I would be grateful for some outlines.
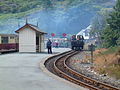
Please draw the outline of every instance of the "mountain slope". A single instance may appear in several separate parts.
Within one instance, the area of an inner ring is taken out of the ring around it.
[[[25,0],[27,1],[21,0],[5,0],[8,1],[12,1],[13,4],[14,1],[16,6],[18,4],[17,8],[18,8],[15,12],[13,9],[13,12],[8,10],[7,12],[6,11],[2,13],[2,11],[0,11],[0,17],[2,17],[0,21],[0,33],[12,33],[20,27],[24,25],[25,23],[26,15],[29,23],[34,24],[36,25],[38,21],[38,23],[40,28],[41,29],[46,32],[50,33],[53,32],[59,34],[64,32],[73,34],[74,32],[75,34],[78,32],[82,29],[87,27],[90,23],[92,17],[95,16],[97,11],[104,7],[105,8],[111,8],[113,5],[114,0]],[[36,7],[40,9],[36,11],[33,11],[27,14],[23,12],[24,11],[25,11],[29,12],[27,10],[31,9],[36,8]],[[23,9],[24,10],[22,11],[20,11],[21,9],[19,8],[20,4]],[[1,5],[2,0],[0,0],[0,6],[4,7],[2,3]],[[7,18],[10,17],[13,15],[13,17],[9,19]],[[10,14],[11,13],[9,12],[14,13],[16,14]],[[20,12],[21,13],[16,13],[18,12]],[[32,5],[30,4],[31,2],[32,4]],[[11,4],[12,5],[14,6],[15,5]],[[3,14],[6,13],[8,13],[7,14]],[[2,18],[6,17],[5,18],[5,19]],[[22,3],[19,3],[20,2]]]
[[[41,0],[0,0],[0,13],[14,13],[23,12],[33,8],[37,7],[42,4]]]

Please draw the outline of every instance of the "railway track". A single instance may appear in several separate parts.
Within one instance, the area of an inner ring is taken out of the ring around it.
[[[46,59],[45,65],[48,70],[56,75],[57,75],[76,84],[86,88],[88,88],[92,90],[120,90],[119,88],[115,87],[112,86],[98,81],[94,80],[89,77],[83,75],[77,72],[70,68],[68,64],[67,63],[72,56],[75,56],[73,55],[80,53],[77,51],[68,51],[70,52],[66,52],[62,54],[56,56],[50,57],[47,61]]]

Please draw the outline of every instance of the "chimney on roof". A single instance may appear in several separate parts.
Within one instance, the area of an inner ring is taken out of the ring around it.
[[[26,16],[26,24],[28,24],[28,20]]]
[[[37,28],[39,24],[37,21]]]

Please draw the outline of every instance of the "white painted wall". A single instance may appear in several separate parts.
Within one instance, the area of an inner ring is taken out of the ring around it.
[[[44,35],[41,35],[41,52],[44,52],[45,50],[44,38]]]
[[[36,32],[33,30],[29,30],[31,29],[27,28],[24,30],[19,31],[19,52],[36,52]]]

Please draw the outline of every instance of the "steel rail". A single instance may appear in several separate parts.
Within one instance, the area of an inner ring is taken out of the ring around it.
[[[83,81],[80,81],[81,80],[76,79],[68,74],[67,74],[63,71],[61,69],[59,69],[58,65],[56,64],[59,63],[59,60],[61,60],[61,58],[63,58],[63,57],[60,57],[59,58],[55,60],[55,62],[54,62],[54,69],[55,69],[55,71],[57,72],[58,76],[62,77],[63,78],[67,79],[68,80],[78,85],[79,85],[86,88],[86,87],[93,90],[101,90],[96,88],[96,87],[94,87],[88,84],[83,82]],[[74,53],[70,54],[71,56],[77,53],[75,52]],[[65,56],[64,56],[65,57]]]
[[[76,71],[71,68],[70,67],[67,63],[69,60],[71,56],[70,54],[69,57],[68,55],[64,61],[64,66],[67,70],[75,75],[76,75],[76,77],[84,78],[83,79],[87,82],[85,83],[90,83],[96,87],[96,86],[101,89],[110,90],[120,90],[119,88],[115,87],[105,83],[95,80],[80,73]]]
[[[66,54],[63,58],[63,56],[58,58],[58,59],[55,60],[54,65],[55,70],[59,76],[60,76],[76,84],[80,85],[84,87],[86,87],[93,90],[102,90],[100,89],[105,90],[120,90],[118,88],[111,86],[107,84],[105,84],[101,82],[99,82],[83,75],[75,71],[69,67],[66,63],[70,57],[71,57],[77,53],[75,51],[74,53],[70,53],[70,56],[69,53],[66,57]],[[63,61],[63,62],[64,63],[61,65],[58,64],[61,63],[62,63],[62,62]],[[62,61],[61,62],[60,60],[62,60]]]
[[[79,52],[76,51],[70,51],[63,53],[49,58],[44,62],[46,63],[44,63],[47,69],[51,72],[58,76],[59,76],[72,82],[83,87],[88,88],[91,90],[120,90],[119,88],[112,86],[111,86],[108,84],[103,83],[99,81],[95,80],[80,73],[76,71],[71,68],[70,67],[67,63],[68,63],[70,58]]]

